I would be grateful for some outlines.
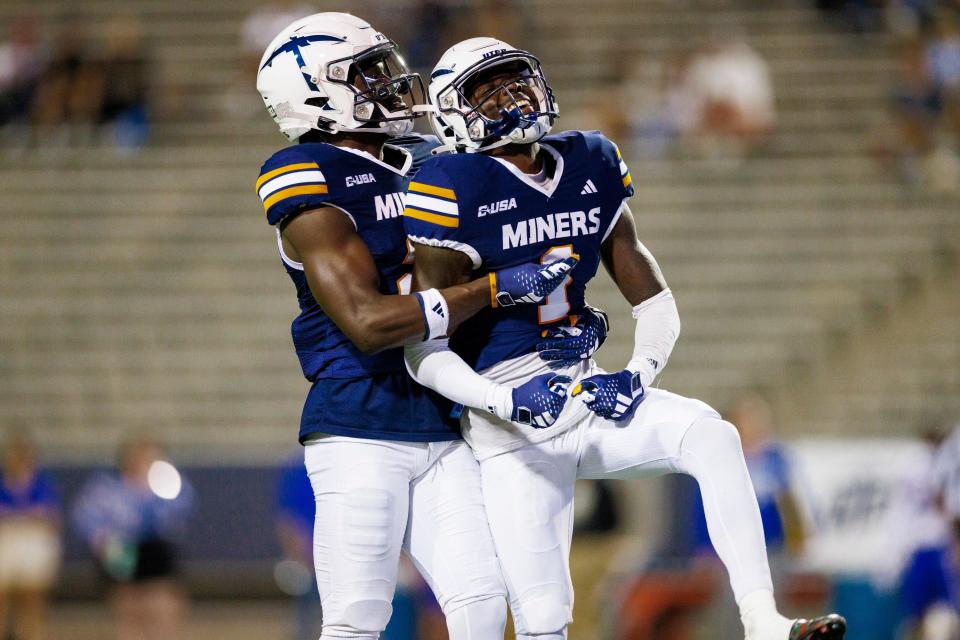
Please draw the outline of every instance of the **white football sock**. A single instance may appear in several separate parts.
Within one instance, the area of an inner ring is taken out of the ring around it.
[[[742,598],[738,604],[747,640],[787,640],[794,621],[781,615],[777,610],[772,591],[763,589],[751,592]]]

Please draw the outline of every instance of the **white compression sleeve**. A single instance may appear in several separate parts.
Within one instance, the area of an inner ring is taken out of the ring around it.
[[[496,383],[478,374],[457,354],[450,349],[446,339],[437,339],[406,346],[404,350],[407,369],[410,374],[418,383],[435,391],[453,401],[468,407],[486,410],[501,418],[509,420],[513,409],[512,387]]]
[[[625,368],[631,371],[640,373],[641,382],[646,389],[666,364],[679,335],[681,326],[678,311],[671,290],[667,288],[633,308],[633,316],[636,320],[634,351],[630,361]]]

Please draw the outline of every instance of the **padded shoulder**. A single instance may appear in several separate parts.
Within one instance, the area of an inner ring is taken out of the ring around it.
[[[330,200],[329,188],[322,168],[324,160],[328,160],[328,154],[324,149],[322,144],[305,144],[284,148],[272,155],[262,166],[255,187],[257,194],[260,198],[269,224],[277,225],[292,215],[303,211],[322,206]]]

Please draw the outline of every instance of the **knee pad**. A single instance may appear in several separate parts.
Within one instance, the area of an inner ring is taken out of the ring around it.
[[[717,418],[701,418],[693,423],[685,435],[682,444],[682,448],[693,451],[704,451],[711,452],[715,455],[727,452],[742,452],[741,439],[737,430],[730,422]]]
[[[376,599],[354,601],[345,606],[335,619],[325,619],[322,638],[376,638],[385,628],[392,614],[392,606],[389,601]]]
[[[514,612],[518,638],[533,637],[540,639],[543,635],[543,640],[557,638],[562,638],[566,636],[565,630],[571,619],[571,604],[559,593],[550,593],[521,599],[515,607],[519,610]]]
[[[450,640],[484,640],[488,639],[502,640],[505,631],[507,615],[507,607],[505,598],[501,595],[480,600],[474,600],[454,609],[446,610],[445,613]]]

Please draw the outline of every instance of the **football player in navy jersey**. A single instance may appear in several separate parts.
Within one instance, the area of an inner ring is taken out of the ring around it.
[[[270,225],[275,226],[280,257],[295,285],[301,312],[292,325],[293,340],[304,374],[312,384],[302,414],[300,436],[316,501],[314,556],[324,615],[322,638],[377,638],[389,620],[400,551],[405,549],[433,589],[445,613],[452,639],[500,640],[506,616],[505,591],[482,505],[478,464],[448,419],[451,403],[411,381],[405,369],[401,345],[445,335],[471,315],[494,304],[536,305],[560,285],[577,261],[515,265],[497,272],[493,285],[489,277],[409,294],[413,255],[404,233],[402,214],[408,178],[437,143],[436,138],[411,135],[412,121],[423,101],[419,76],[408,72],[393,43],[362,20],[343,13],[320,13],[294,22],[269,44],[260,65],[256,84],[272,117],[293,145],[276,152],[263,166],[255,186]],[[562,409],[565,378],[550,372],[521,385],[488,385],[487,405],[506,420],[552,422]],[[565,358],[578,358],[595,350],[606,333],[602,317],[588,311],[577,325],[546,337],[543,346]]]
[[[573,596],[568,561],[573,519],[573,489],[577,478],[635,478],[672,472],[692,475],[700,484],[712,543],[727,568],[748,640],[806,640],[843,638],[846,622],[836,614],[808,620],[789,620],[776,610],[759,511],[736,429],[705,403],[649,387],[670,356],[681,327],[675,302],[652,255],[639,243],[627,200],[633,194],[632,177],[615,145],[598,132],[571,131],[548,136],[559,109],[535,56],[492,38],[473,38],[449,48],[433,70],[429,87],[434,132],[455,152],[429,159],[408,187],[405,212],[406,231],[415,245],[414,288],[447,287],[470,281],[478,273],[488,273],[494,287],[503,269],[534,260],[547,264],[577,255],[579,262],[564,283],[538,305],[483,310],[467,320],[447,339],[406,347],[408,366],[419,381],[467,407],[462,422],[464,436],[479,460],[484,502],[503,572],[519,640],[561,640],[572,618]],[[538,354],[540,335],[582,311],[586,288],[602,263],[632,307],[636,324],[634,350],[624,368],[608,374],[589,359],[552,367]],[[557,420],[522,424],[502,420],[486,401],[491,384],[518,385],[552,370],[574,379],[570,398]]]

